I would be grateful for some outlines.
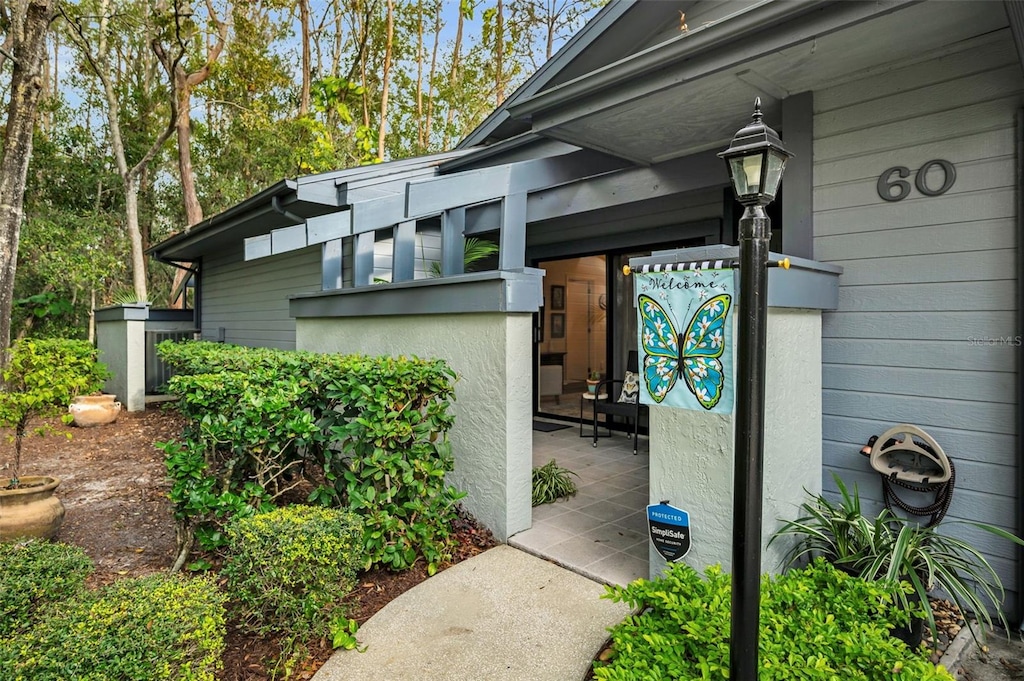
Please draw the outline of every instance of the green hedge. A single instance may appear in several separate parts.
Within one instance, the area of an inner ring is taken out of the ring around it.
[[[813,681],[952,681],[953,677],[889,634],[892,627],[907,624],[907,612],[893,606],[891,591],[878,582],[868,582],[842,573],[820,559],[808,567],[774,578],[764,577],[761,590],[760,681],[806,680]],[[640,610],[612,629],[612,657],[606,662],[594,662],[594,678],[606,681],[721,679],[728,678],[729,662],[731,577],[716,567],[706,569],[704,578],[691,568],[676,563],[661,579],[639,580],[626,587],[610,587],[606,597]]]
[[[230,599],[247,627],[259,633],[273,632],[294,634],[303,637],[310,634],[325,635],[333,610],[354,587],[356,571],[362,563],[362,526],[357,516],[344,511],[306,506],[287,506],[269,512],[235,520],[227,526],[228,556],[222,574],[225,578]]]
[[[381,564],[397,569],[407,568],[423,555],[431,572],[451,554],[450,526],[455,517],[455,505],[463,495],[444,483],[444,477],[454,466],[447,435],[452,424],[453,372],[443,361],[412,358],[348,356],[249,348],[204,342],[162,343],[157,349],[164,361],[180,373],[169,382],[168,390],[179,397],[179,409],[190,420],[183,441],[163,444],[173,485],[171,494],[183,538],[195,535],[205,549],[222,547],[225,542],[223,524],[230,518],[264,508],[314,471],[323,471],[308,501],[320,505],[350,508],[364,518],[364,565]]]
[[[224,647],[224,598],[211,579],[199,578],[187,579],[158,575],[119,581],[94,594],[88,593],[58,604],[31,630],[0,640],[0,669],[4,670],[3,679],[11,681],[149,681],[159,680],[186,681],[214,681]]]
[[[33,540],[13,543],[0,543],[0,639],[31,628],[48,606],[77,596],[83,591],[85,580],[93,569],[92,562],[81,548],[65,544]]]

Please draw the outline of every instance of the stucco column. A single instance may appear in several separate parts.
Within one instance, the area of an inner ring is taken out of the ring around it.
[[[145,325],[149,315],[149,304],[127,304],[100,309],[95,311],[97,342],[100,359],[112,373],[112,377],[105,382],[104,391],[115,395],[127,411],[143,411],[145,407]]]
[[[789,545],[777,543],[767,550],[767,542],[779,525],[777,518],[792,519],[807,496],[805,490],[816,493],[821,490],[822,464],[821,421],[821,310],[768,308],[763,509],[762,565],[765,572],[779,572],[781,559]],[[689,512],[692,546],[684,562],[699,570],[719,562],[727,572],[731,569],[734,416],[652,406],[650,410],[651,442],[650,502],[665,500]],[[664,560],[651,548],[650,575],[657,575],[666,567]]]

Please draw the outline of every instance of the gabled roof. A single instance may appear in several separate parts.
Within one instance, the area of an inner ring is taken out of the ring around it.
[[[510,118],[508,108],[546,89],[577,77],[626,57],[642,48],[656,36],[664,32],[666,26],[678,25],[680,15],[699,3],[693,1],[639,0],[611,0],[526,81],[499,106],[456,147],[462,149],[495,142],[522,134],[530,130],[529,122]]]

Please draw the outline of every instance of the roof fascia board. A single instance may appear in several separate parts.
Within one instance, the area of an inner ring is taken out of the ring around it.
[[[560,155],[579,150],[576,145],[568,145],[558,140],[528,132],[485,146],[474,148],[466,155],[443,164],[438,168],[441,175],[485,165],[493,165],[524,160],[523,155],[528,154],[532,157],[539,157]]]
[[[455,149],[465,149],[484,144],[489,136],[509,115],[508,110],[509,106],[520,100],[534,95],[608,29],[640,0],[611,0],[578,32],[571,38],[522,85],[489,115],[465,138],[457,145]]]
[[[510,107],[510,114],[516,117],[532,117],[535,132],[582,118],[581,112],[592,115],[615,105],[634,100],[648,94],[714,73],[809,40],[907,7],[924,0],[890,0],[875,3],[816,1],[792,2],[768,0],[722,19],[719,23],[699,28],[582,77],[546,91]],[[677,67],[686,61],[686,68]]]
[[[194,226],[147,249],[146,254],[154,254],[157,259],[163,261],[168,251],[186,245],[190,245],[250,219],[250,215],[257,212],[261,214],[271,211],[271,200],[276,197],[280,198],[297,189],[296,180],[285,179],[275,184]]]

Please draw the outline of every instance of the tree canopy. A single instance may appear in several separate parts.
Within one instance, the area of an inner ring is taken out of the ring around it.
[[[175,270],[144,259],[145,248],[238,202],[283,178],[436,152],[453,147],[588,19],[603,0],[64,0],[50,23],[40,80],[41,90],[26,188],[17,273],[14,281],[12,335],[86,335],[90,308],[137,298],[165,305],[175,287]],[[0,0],[0,24],[9,32],[26,0]],[[10,102],[12,63],[0,64],[0,92]]]

